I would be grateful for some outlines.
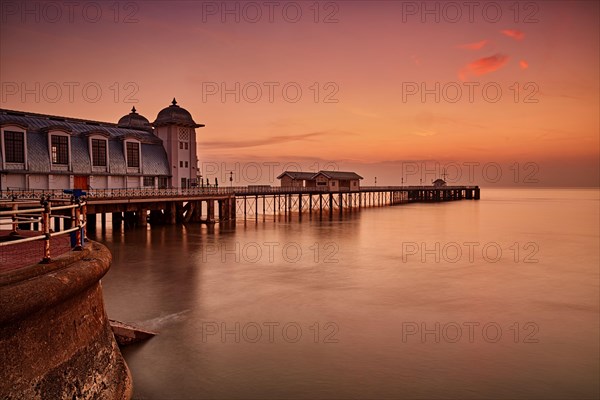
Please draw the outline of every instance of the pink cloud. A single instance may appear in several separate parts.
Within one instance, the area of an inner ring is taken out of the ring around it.
[[[502,30],[501,33],[518,41],[522,41],[524,39],[525,35],[522,31],[510,29],[505,29],[507,30]]]
[[[459,71],[459,76],[461,80],[465,80],[468,76],[472,75],[479,76],[487,74],[497,70],[503,67],[507,62],[509,58],[507,55],[497,54],[492,56],[478,59],[468,64]]]
[[[489,40],[485,39],[478,42],[460,45],[456,47],[469,50],[478,50],[482,48],[486,45],[488,44]]]
[[[527,69],[529,65],[528,66],[528,62],[524,60],[520,60],[519,65],[521,69]]]

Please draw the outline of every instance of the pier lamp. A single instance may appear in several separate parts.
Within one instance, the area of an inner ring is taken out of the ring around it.
[[[233,171],[230,171],[229,175],[230,175],[229,179],[230,183],[230,187],[232,187],[233,175]]]

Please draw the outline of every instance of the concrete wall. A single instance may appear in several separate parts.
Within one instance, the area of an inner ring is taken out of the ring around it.
[[[130,399],[132,390],[131,377],[115,341],[104,308],[100,280],[109,269],[111,258],[110,252],[103,246],[92,241],[83,252],[74,252],[58,258],[51,264],[33,266],[0,274],[0,353],[2,357],[2,367],[0,371],[0,399]]]

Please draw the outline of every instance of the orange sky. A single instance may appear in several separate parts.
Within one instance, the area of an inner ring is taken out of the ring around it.
[[[331,165],[360,172],[368,185],[379,175],[378,184],[416,183],[434,178],[422,170],[466,163],[499,163],[503,177],[497,183],[478,167],[474,183],[520,186],[532,162],[537,167],[535,186],[599,186],[599,8],[597,2],[521,2],[483,2],[470,13],[467,8],[454,9],[443,2],[318,2],[279,2],[269,16],[269,2],[177,2],[167,1],[107,3],[81,2],[71,10],[62,2],[29,2],[3,1],[0,28],[0,107],[115,122],[135,104],[138,111],[152,121],[160,109],[168,105],[173,97],[206,127],[198,130],[200,166],[223,177],[228,170],[235,170],[237,184],[255,183],[244,171],[244,165],[256,161],[266,176],[266,165],[295,163],[306,169]],[[420,169],[418,174],[406,173],[408,163]],[[291,101],[299,87],[303,94],[296,103]],[[221,85],[232,90],[223,99]],[[432,91],[422,99],[422,88]],[[93,102],[98,87],[102,95]],[[498,89],[502,97],[493,103]],[[70,99],[68,85],[74,88]]]

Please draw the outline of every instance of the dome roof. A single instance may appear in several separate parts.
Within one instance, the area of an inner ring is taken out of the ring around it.
[[[128,115],[123,116],[118,122],[118,127],[123,128],[137,129],[142,130],[151,131],[152,127],[148,119],[137,113],[137,112],[134,106],[131,111]]]
[[[197,128],[198,127],[203,127],[203,124],[197,124],[193,119],[190,113],[186,110],[177,105],[175,98],[174,98],[171,105],[161,110],[158,114],[156,119],[153,123],[154,126],[172,125],[171,124],[184,126]]]

